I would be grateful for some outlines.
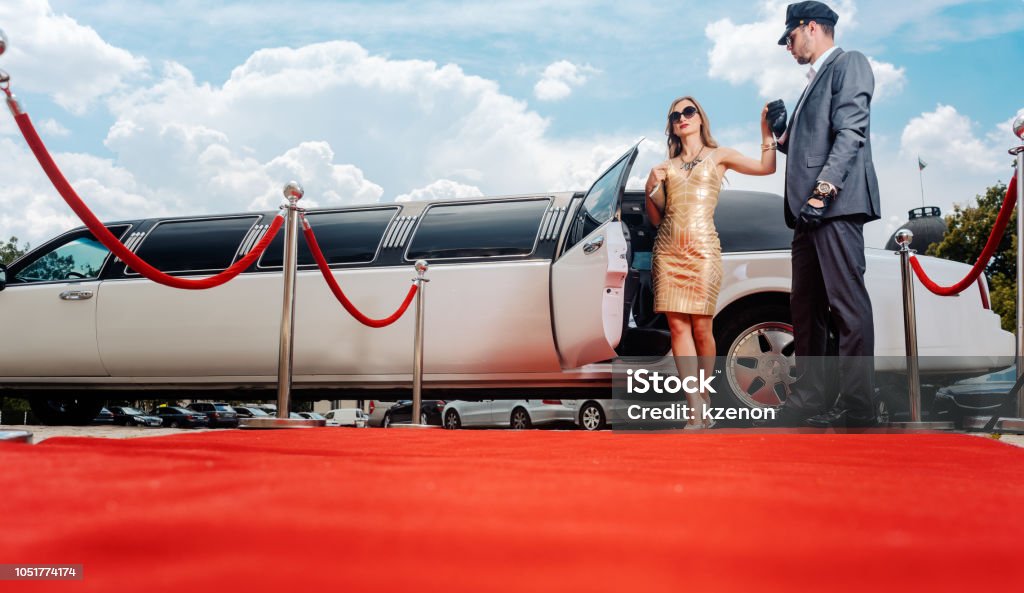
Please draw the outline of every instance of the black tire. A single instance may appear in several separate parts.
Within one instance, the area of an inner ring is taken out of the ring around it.
[[[793,368],[795,361],[795,346],[791,314],[788,305],[772,303],[753,306],[737,311],[714,328],[718,357],[716,369],[725,380],[715,382],[720,388],[717,396],[713,396],[712,405],[728,405],[747,408],[771,406],[783,403],[790,393],[792,384],[796,377]],[[822,387],[825,394],[826,407],[831,407],[838,396],[838,373],[827,373],[826,385]],[[838,354],[838,337],[830,327],[826,355],[831,358]],[[745,378],[756,377],[753,381],[739,379],[736,372],[742,368],[748,371]],[[753,365],[756,354],[762,355]]]
[[[524,407],[516,407],[512,412],[510,416],[510,427],[514,430],[520,430],[529,429],[533,426],[529,414]]]
[[[382,428],[388,428],[392,425],[391,415],[390,413],[386,413],[382,422]]]
[[[721,380],[714,381],[718,390],[713,405],[724,405],[747,408],[770,406],[782,403],[789,394],[789,387],[793,379],[791,371],[794,359],[793,331],[789,307],[776,303],[742,309],[722,320],[722,324],[714,326],[718,358],[716,372],[720,372]]]
[[[31,397],[30,404],[33,414],[43,425],[88,425],[99,413],[103,406],[102,401],[78,399],[48,399],[44,397]]]
[[[421,412],[420,417],[420,424],[425,426],[430,424],[429,419],[429,415],[425,412]]]
[[[445,415],[444,429],[454,430],[461,428],[461,419],[458,413],[454,410],[449,410]]]
[[[593,402],[587,402],[580,410],[579,418],[581,430],[590,431],[604,430],[607,425],[607,420],[604,411],[601,406]]]
[[[179,428],[180,424],[177,420],[172,420],[169,425],[170,428]]]

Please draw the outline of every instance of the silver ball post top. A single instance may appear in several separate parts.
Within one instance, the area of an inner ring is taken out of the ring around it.
[[[895,238],[896,243],[903,249],[908,249],[913,239],[913,232],[909,229],[904,228],[897,231]]]
[[[1013,123],[1013,132],[1019,139],[1024,140],[1024,113],[1015,119]]]
[[[304,196],[304,190],[299,182],[291,181],[286,184],[283,190],[284,197],[289,200],[293,200],[297,201]]]
[[[2,29],[0,29],[0,55],[3,55],[7,49],[8,41],[7,37]]]
[[[415,269],[420,276],[423,276],[427,271],[429,266],[427,260],[420,259],[415,262]]]

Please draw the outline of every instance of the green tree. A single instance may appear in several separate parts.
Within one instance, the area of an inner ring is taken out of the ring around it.
[[[7,242],[0,244],[0,263],[7,264],[19,257],[28,251],[30,247],[27,243],[24,247],[19,247],[17,237],[12,236]]]
[[[953,213],[946,217],[947,230],[942,241],[931,245],[926,254],[973,265],[981,253],[990,235],[1006,194],[1007,186],[1000,182],[986,189],[985,194],[976,196],[977,205],[967,206],[954,205]],[[985,270],[990,285],[990,300],[993,311],[1000,315],[1003,329],[1013,332],[1016,327],[1016,278],[1017,270],[1016,259],[1017,245],[1016,226],[1017,214],[1015,210],[997,249]]]

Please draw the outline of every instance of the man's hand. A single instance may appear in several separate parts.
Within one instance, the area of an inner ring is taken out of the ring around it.
[[[824,219],[824,215],[831,200],[831,197],[821,197],[816,194],[808,200],[801,209],[797,217],[796,228],[803,232],[808,232],[816,229],[820,226]]]
[[[778,99],[767,104],[767,121],[770,126],[775,137],[779,138],[785,133],[787,125],[787,113],[785,105],[782,99]]]

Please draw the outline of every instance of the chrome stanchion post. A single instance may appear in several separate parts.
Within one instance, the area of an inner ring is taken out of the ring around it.
[[[293,370],[293,345],[295,309],[295,289],[297,269],[298,212],[297,202],[304,196],[304,189],[296,182],[289,182],[284,189],[284,195],[288,202],[285,212],[285,231],[283,265],[283,273],[284,277],[278,365],[278,378],[277,419],[290,418],[290,398]]]
[[[921,421],[921,400],[917,336],[916,321],[916,308],[914,299],[913,274],[909,259],[912,252],[909,248],[913,238],[913,233],[908,229],[902,229],[897,232],[896,241],[900,247],[901,273],[904,315],[905,337],[905,350],[907,358],[908,385],[909,391],[909,408],[911,422],[917,423]]]
[[[413,371],[413,410],[412,423],[421,425],[422,384],[423,380],[424,334],[424,320],[425,284],[430,281],[424,277],[428,269],[428,263],[424,260],[417,260],[414,265],[418,276],[413,280],[417,283],[415,326]]]
[[[890,426],[895,428],[910,429],[953,429],[952,422],[923,422],[921,411],[921,386],[920,381],[916,318],[916,310],[914,296],[913,272],[909,258],[913,252],[910,247],[913,237],[913,231],[904,228],[897,231],[895,239],[900,248],[901,274],[905,333],[905,347],[907,360],[908,390],[910,422],[891,422]]]
[[[1009,150],[1010,154],[1015,154],[1016,158],[1017,220],[1017,236],[1018,240],[1017,261],[1017,273],[1016,284],[1017,288],[1016,315],[1017,340],[1016,359],[1016,368],[1018,380],[1024,375],[1024,364],[1020,364],[1024,356],[1024,291],[1021,287],[1024,283],[1024,236],[1024,217],[1021,212],[1024,208],[1024,145]],[[1024,140],[1024,115],[1020,115],[1013,123],[1013,132],[1019,139]],[[1017,419],[1024,419],[1024,394],[1018,394],[1017,409]],[[1024,430],[1024,425],[1017,425],[1016,430]]]
[[[1024,248],[1021,244],[1021,239],[1024,235],[1024,217],[1021,212],[1024,207],[1024,145],[1009,150],[1009,154],[1016,156],[1016,198],[1018,247],[1017,254],[1016,343],[1015,363],[1018,382],[1024,373],[1024,313],[1024,291],[1021,286],[1024,281]],[[965,428],[971,430],[990,430],[1001,433],[1024,434],[1024,389],[1017,393],[1016,417],[995,419],[985,416],[971,417],[964,420]],[[1016,118],[1013,124],[1013,132],[1019,139],[1024,140],[1024,115]]]
[[[298,226],[301,210],[296,203],[304,196],[304,190],[298,182],[291,181],[284,188],[283,194],[289,203],[281,208],[285,210],[285,226],[283,269],[283,297],[279,344],[277,413],[275,418],[261,419],[246,419],[240,424],[248,428],[280,428],[325,426],[325,420],[295,419],[290,418],[290,403],[293,372],[295,301],[295,289],[296,285]]]
[[[426,260],[417,260],[414,265],[418,276],[413,279],[417,287],[415,299],[416,306],[413,359],[412,416],[410,424],[392,424],[391,427],[440,428],[421,423],[423,378],[424,342],[425,304],[425,286],[431,280],[424,278],[429,267]]]

